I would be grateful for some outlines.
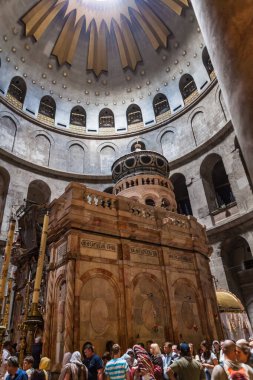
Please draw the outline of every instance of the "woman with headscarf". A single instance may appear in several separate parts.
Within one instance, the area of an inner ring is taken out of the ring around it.
[[[137,361],[134,357],[134,353],[133,349],[129,348],[126,352],[122,357],[122,359],[126,360],[127,363],[129,367],[130,380],[133,380],[134,378],[135,371],[137,366]]]
[[[71,355],[69,362],[63,368],[60,375],[59,380],[87,380],[88,378],[88,371],[85,365],[82,363],[81,356],[80,352],[76,351]]]
[[[142,376],[144,380],[150,380],[155,379],[154,371],[154,367],[149,355],[146,350],[142,347],[138,345],[134,345],[133,349],[135,356],[137,360],[137,368],[141,376]]]

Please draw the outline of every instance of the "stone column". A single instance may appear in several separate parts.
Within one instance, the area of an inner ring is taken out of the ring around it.
[[[65,319],[64,342],[64,352],[73,352],[74,334],[74,308],[75,294],[74,290],[75,280],[75,261],[73,260],[69,260],[67,266],[66,280],[67,290],[66,294],[65,313]]]
[[[252,180],[253,178],[253,130],[252,126],[253,114],[253,108],[252,104],[253,98],[253,20],[253,4],[252,0],[235,1],[236,0],[192,0],[192,4],[201,29],[223,93],[225,101],[228,107],[239,143],[241,148]]]

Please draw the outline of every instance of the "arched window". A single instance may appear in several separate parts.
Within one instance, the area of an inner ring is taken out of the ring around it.
[[[208,51],[206,47],[203,49],[202,56],[202,60],[205,67],[210,78],[211,78],[212,80],[211,75],[214,71],[214,70]]]
[[[170,204],[169,200],[165,198],[163,198],[161,203],[161,207],[165,208],[165,209],[169,210]]]
[[[114,115],[112,111],[110,109],[106,108],[104,109],[102,109],[99,114],[99,128],[108,127],[114,128],[115,126],[114,119]]]
[[[174,187],[174,191],[177,204],[177,212],[180,214],[189,215],[193,215],[187,187],[186,184],[186,180],[183,174],[179,173],[174,173],[170,179]]]
[[[131,152],[133,152],[137,149],[135,148],[142,150],[146,150],[146,147],[144,142],[140,141],[136,141],[133,145],[132,143],[131,150]]]
[[[7,96],[10,100],[11,98],[15,99],[18,102],[17,107],[18,105],[21,107],[23,105],[26,94],[26,84],[23,78],[17,76],[13,78],[12,79],[8,89]]]
[[[56,104],[54,100],[51,96],[45,96],[41,99],[39,109],[39,114],[40,114],[54,120],[55,116],[56,108]]]
[[[197,89],[195,82],[193,78],[190,74],[184,74],[181,78],[179,84],[179,88],[183,98],[183,100],[185,100],[194,93]]]
[[[200,168],[200,172],[210,212],[212,212],[225,207],[235,202],[235,200],[229,181],[228,177],[225,170],[224,165],[220,156],[216,154],[211,154],[206,157],[202,163]]]
[[[135,104],[133,104],[129,106],[126,113],[127,117],[127,124],[130,125],[138,123],[143,121],[142,114],[141,110],[139,106]]]
[[[155,207],[155,202],[152,198],[148,198],[145,200],[145,204],[149,206]]]
[[[85,127],[86,125],[86,113],[82,106],[76,106],[71,110],[70,119],[70,124],[78,126]]]
[[[163,94],[159,93],[154,98],[153,102],[153,106],[155,114],[155,116],[158,116],[170,110],[170,109],[167,97]]]

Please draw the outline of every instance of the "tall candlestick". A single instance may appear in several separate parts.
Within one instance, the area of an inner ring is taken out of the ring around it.
[[[8,270],[10,261],[11,253],[12,246],[14,237],[15,227],[16,222],[14,218],[11,218],[10,221],[9,229],[7,239],[5,250],[4,261],[2,267],[2,272],[0,278],[0,312],[2,312],[2,308],[3,300],[5,293],[5,289],[7,278]]]
[[[39,255],[36,273],[34,288],[32,301],[33,307],[34,309],[34,305],[38,305],[39,300],[39,296],[43,270],[46,248],[47,237],[49,220],[49,216],[48,212],[47,212],[44,217],[43,226],[40,245]]]

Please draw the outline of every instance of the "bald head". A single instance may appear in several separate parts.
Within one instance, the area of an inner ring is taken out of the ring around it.
[[[225,340],[223,343],[223,352],[226,358],[230,360],[235,361],[236,359],[236,343],[231,340]]]

